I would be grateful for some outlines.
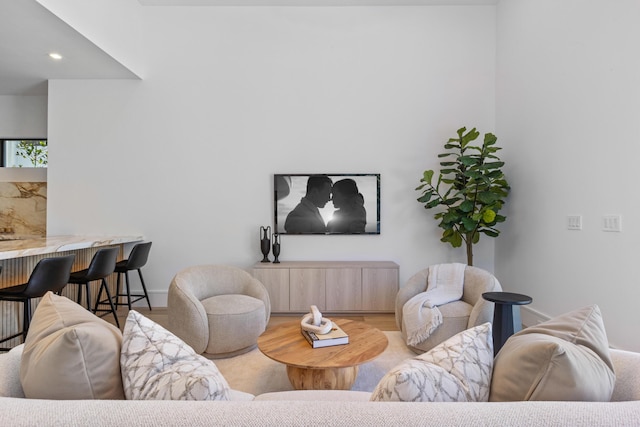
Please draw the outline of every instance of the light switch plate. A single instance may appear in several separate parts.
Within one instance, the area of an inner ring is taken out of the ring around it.
[[[603,215],[603,231],[614,232],[621,232],[621,215]]]
[[[582,216],[580,215],[568,215],[567,218],[567,229],[570,230],[582,230]]]

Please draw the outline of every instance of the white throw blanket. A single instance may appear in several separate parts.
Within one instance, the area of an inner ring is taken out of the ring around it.
[[[405,303],[403,307],[403,328],[406,332],[408,345],[413,346],[417,345],[428,338],[431,334],[442,322],[442,315],[437,306],[458,300],[462,297],[463,291],[464,273],[466,265],[459,263],[433,265],[429,267],[426,291],[418,294]]]

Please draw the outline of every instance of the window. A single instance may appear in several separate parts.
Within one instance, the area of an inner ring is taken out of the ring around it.
[[[48,159],[48,151],[47,140],[0,140],[0,166],[7,167],[47,167]]]

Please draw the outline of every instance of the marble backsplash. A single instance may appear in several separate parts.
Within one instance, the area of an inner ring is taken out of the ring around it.
[[[47,182],[0,182],[0,240],[30,237],[42,237],[46,236]]]

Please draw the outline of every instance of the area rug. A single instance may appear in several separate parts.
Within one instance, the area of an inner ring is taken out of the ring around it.
[[[229,384],[232,389],[250,393],[257,395],[268,392],[293,390],[286,373],[285,365],[274,361],[265,356],[257,348],[247,353],[229,359],[217,359],[213,360]],[[352,390],[371,392],[386,372],[404,360],[417,356],[407,348],[398,331],[387,331],[383,333],[388,337],[389,344],[386,350],[373,361],[360,365],[358,374]]]

